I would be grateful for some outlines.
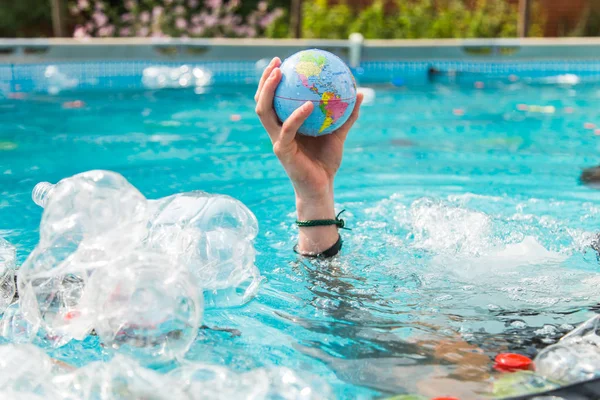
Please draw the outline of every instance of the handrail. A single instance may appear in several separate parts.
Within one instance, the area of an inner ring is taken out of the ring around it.
[[[366,61],[454,60],[475,59],[484,61],[533,60],[600,60],[600,38],[536,38],[518,39],[514,38],[486,39],[359,40],[354,35],[350,40],[294,39],[215,39],[159,38],[110,38],[76,39],[57,38],[45,39],[0,39],[0,64],[23,64],[67,61],[76,62],[96,60],[139,60],[192,62],[197,61],[254,61],[275,56],[285,57],[302,49],[316,47],[332,51],[350,62],[355,66]]]

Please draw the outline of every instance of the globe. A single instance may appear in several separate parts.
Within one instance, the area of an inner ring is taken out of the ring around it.
[[[340,58],[329,52],[317,49],[312,49],[299,52],[286,59],[281,65],[282,79],[275,93],[274,108],[280,120],[285,121],[299,107],[307,101],[312,101],[315,107],[311,114],[299,129],[299,133],[310,136],[319,136],[332,133],[347,121],[354,108],[357,94],[356,83],[351,71]]]

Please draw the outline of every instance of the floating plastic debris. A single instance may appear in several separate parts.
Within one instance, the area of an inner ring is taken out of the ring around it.
[[[46,67],[44,74],[45,82],[48,93],[53,95],[61,92],[62,91],[71,89],[77,87],[79,82],[76,78],[71,78],[66,74],[60,71],[58,67],[54,65],[50,65]]]
[[[535,359],[535,364],[536,372],[548,378],[564,383],[573,383],[593,378],[600,377],[600,315],[596,315],[591,318],[563,337],[558,344],[547,347],[540,352]]]
[[[33,342],[38,332],[38,326],[32,324],[23,316],[19,302],[15,302],[6,309],[0,321],[0,335],[11,342],[19,344],[24,343],[29,343]]]
[[[82,108],[86,105],[85,104],[83,101],[79,100],[74,100],[76,101],[72,101],[64,102],[62,106],[66,109],[77,109]]]
[[[561,343],[568,344],[572,344],[585,343],[594,345],[598,347],[600,352],[600,315],[596,315],[583,323],[566,335],[561,339]]]
[[[56,346],[62,345],[74,338],[83,339],[92,328],[92,322],[82,318],[72,319],[65,317],[76,310],[85,290],[85,284],[96,269],[107,267],[114,258],[137,247],[146,234],[147,222],[146,199],[119,174],[106,171],[90,171],[65,179],[54,185],[43,183],[35,188],[33,193],[34,201],[44,207],[40,229],[40,239],[38,244],[20,268],[18,274],[19,295],[23,314],[32,325],[39,326],[52,337],[56,338]]]
[[[559,75],[545,78],[542,79],[543,82],[551,84],[571,85],[575,85],[579,83],[580,83],[581,80],[579,76],[572,74],[561,74],[563,75]]]
[[[55,376],[52,380],[59,399],[70,400],[89,400],[104,399],[108,400],[127,399],[182,400],[190,399],[183,391],[180,383],[167,376],[142,367],[134,361],[126,357],[118,355],[108,363],[100,362],[93,362],[84,367],[72,372]]]
[[[32,345],[0,345],[0,397],[4,399],[102,400],[133,399],[173,400],[220,400],[242,398],[261,400],[275,399],[288,400],[310,400],[329,399],[333,397],[331,390],[327,384],[318,377],[297,373],[285,367],[259,368],[248,372],[238,373],[221,366],[187,362],[165,375],[144,367],[134,360],[122,355],[117,355],[108,362],[97,361],[77,369],[49,357],[40,349]]]
[[[145,68],[143,72],[142,82],[145,87],[151,89],[174,88],[184,88],[193,87],[197,88],[206,86],[210,84],[212,80],[212,73],[205,69],[198,67],[191,67],[187,65],[183,65],[178,67],[158,66],[153,66]]]
[[[152,215],[149,220],[149,234],[144,243],[145,248],[164,253],[177,260],[179,265],[186,266],[196,285],[209,292],[232,288],[245,287],[238,295],[222,296],[222,300],[207,301],[208,304],[216,306],[229,306],[240,305],[250,300],[255,294],[261,279],[259,271],[254,265],[255,251],[252,243],[258,232],[258,224],[254,215],[240,202],[228,196],[220,195],[213,195],[203,192],[198,191],[178,194],[151,202]]]
[[[600,351],[596,346],[584,343],[570,344],[557,343],[542,350],[534,360],[536,373],[549,379],[565,384],[574,383],[598,377],[600,376]]]
[[[52,375],[59,370],[49,357],[40,349],[32,345],[21,345],[9,344],[0,346],[0,398],[5,399],[53,399],[58,398],[54,385],[52,383]]]
[[[362,105],[367,105],[372,104],[375,100],[376,96],[376,92],[374,89],[366,87],[360,87],[358,88],[357,89],[357,93],[362,93],[364,97]]]
[[[518,104],[516,108],[520,111],[525,111],[531,113],[553,114],[556,112],[556,107],[554,106],[529,105],[526,104]]]
[[[503,374],[493,382],[493,393],[494,397],[499,398],[511,397],[515,396],[524,395],[541,392],[554,389],[559,387],[558,383],[550,381],[531,372],[527,371],[519,371],[521,372]]]
[[[200,325],[202,313],[202,297],[197,295],[197,290],[186,270],[180,269],[168,256],[144,251],[129,254],[114,261],[109,267],[96,271],[89,281],[80,309],[84,319],[92,317],[94,329],[105,346],[136,358],[147,365],[158,364],[182,357],[193,343]]]
[[[0,238],[0,313],[3,313],[12,301],[15,295],[16,290],[14,276],[15,276],[16,258],[16,248],[2,238]]]
[[[183,357],[195,338],[201,322],[204,298],[213,307],[237,306],[252,300],[262,279],[255,265],[255,252],[253,243],[258,231],[257,219],[241,202],[230,197],[199,192],[182,193],[156,200],[148,200],[119,174],[107,171],[89,171],[60,181],[55,185],[45,182],[35,185],[32,196],[34,201],[44,208],[40,229],[40,241],[18,272],[20,309],[15,309],[2,321],[6,337],[17,337],[23,341],[32,340],[38,328],[50,346],[59,347],[73,339],[83,340],[94,328],[105,347],[133,357],[147,365],[163,363]]]
[[[496,356],[495,360],[495,364],[494,368],[501,371],[510,372],[518,370],[527,370],[531,368],[532,364],[532,360],[528,357],[523,355],[511,353],[501,353]]]
[[[236,373],[223,367],[197,363],[189,363],[172,371],[169,375],[183,383],[183,390],[188,393],[191,399],[214,400],[221,400],[237,398],[296,400],[306,400],[329,399],[333,397],[328,385],[316,377],[302,377],[290,369],[282,367],[261,368],[245,373]]]

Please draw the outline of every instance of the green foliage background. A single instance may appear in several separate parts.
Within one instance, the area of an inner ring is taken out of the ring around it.
[[[346,0],[339,5],[329,6],[326,0],[304,0],[303,37],[311,38],[346,39],[351,32],[361,32],[368,39],[409,38],[471,38],[480,37],[484,38],[516,36],[517,14],[516,7],[503,0],[475,0],[475,7],[466,6],[467,0],[397,0],[396,12],[386,13],[383,6],[383,0],[376,0],[370,7],[358,12],[350,7],[352,0]],[[0,37],[41,37],[52,36],[49,0],[0,0]],[[562,34],[573,36],[600,36],[600,7],[590,6],[584,13],[582,20],[575,29],[565,30]],[[267,29],[266,36],[274,38],[289,37],[289,10],[290,0],[269,0],[271,7],[281,7],[285,12],[283,17],[276,21]],[[531,36],[540,36],[543,31],[543,9],[539,0],[535,0],[533,13],[534,19],[531,29]],[[256,8],[259,0],[242,0],[241,14],[245,15]],[[124,0],[109,0],[114,7],[121,8]]]

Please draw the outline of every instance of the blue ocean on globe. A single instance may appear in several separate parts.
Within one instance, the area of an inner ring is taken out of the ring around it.
[[[281,65],[282,79],[275,93],[274,108],[280,120],[285,121],[296,109],[307,101],[312,101],[315,107],[312,113],[301,127],[299,133],[310,136],[319,136],[332,133],[345,123],[351,114],[356,101],[357,92],[355,79],[346,64],[337,56],[329,52],[317,49],[312,49],[299,52],[286,59]]]

